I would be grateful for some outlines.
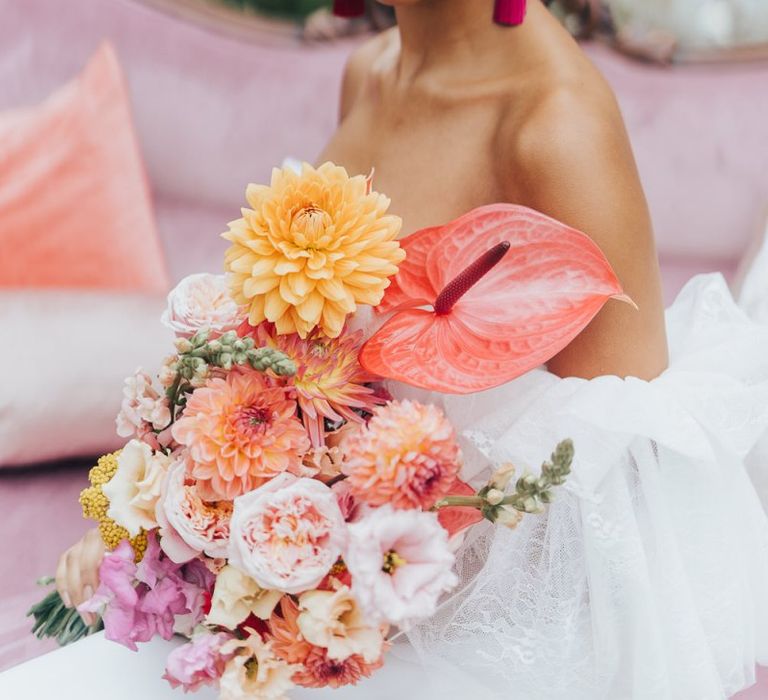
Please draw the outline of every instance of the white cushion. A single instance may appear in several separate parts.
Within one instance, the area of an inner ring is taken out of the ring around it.
[[[140,366],[154,374],[164,357],[173,351],[172,334],[160,324],[159,317],[165,305],[165,299],[134,295],[107,294],[103,292],[0,290],[0,365],[3,369],[0,385],[0,466],[19,465],[67,457],[97,455],[120,447],[123,442],[116,434],[114,421],[121,404],[123,380]]]

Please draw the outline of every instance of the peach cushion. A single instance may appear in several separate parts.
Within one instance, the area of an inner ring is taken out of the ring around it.
[[[81,74],[39,106],[0,113],[0,274],[0,287],[77,287],[149,292],[163,292],[169,287],[166,269],[154,219],[123,78],[114,50],[106,43],[99,48]]]

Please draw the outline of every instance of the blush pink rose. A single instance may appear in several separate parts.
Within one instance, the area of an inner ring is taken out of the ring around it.
[[[450,548],[446,530],[441,526],[435,513],[412,510],[396,510],[388,505],[368,511],[359,521],[348,525],[348,543],[344,559],[353,581],[352,590],[366,615],[371,619],[406,627],[418,620],[434,615],[441,594],[452,589],[459,582],[453,570],[455,558]]]
[[[300,593],[316,587],[325,577],[340,555],[345,544],[347,527],[334,492],[320,481],[284,473],[274,478],[260,488],[236,498],[230,526],[229,558],[231,564],[253,578],[262,588],[290,593]]]
[[[163,493],[155,511],[157,521],[160,525],[161,547],[172,560],[178,563],[187,561],[202,553],[214,559],[227,557],[232,503],[227,501],[208,502],[202,499],[195,482],[187,477],[186,463],[182,458],[170,468],[163,487]]]
[[[201,273],[185,277],[168,295],[168,305],[161,319],[164,325],[175,332],[177,336],[189,338],[202,329],[209,329],[209,339],[214,339],[231,330],[235,330],[244,319],[245,314],[238,304],[231,298],[225,275]]]

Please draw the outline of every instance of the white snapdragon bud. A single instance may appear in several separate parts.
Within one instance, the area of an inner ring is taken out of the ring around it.
[[[193,347],[192,343],[186,338],[177,338],[174,342],[177,351],[181,354],[188,353],[192,351]]]
[[[488,504],[492,506],[496,506],[500,504],[503,500],[505,496],[504,492],[496,488],[492,488],[485,494],[485,499]]]
[[[523,513],[509,506],[501,506],[496,512],[496,518],[494,522],[499,525],[502,525],[511,529],[515,529],[523,517]]]
[[[507,486],[514,476],[516,471],[514,465],[511,463],[506,463],[501,465],[492,476],[490,480],[490,485],[492,488],[504,491]]]

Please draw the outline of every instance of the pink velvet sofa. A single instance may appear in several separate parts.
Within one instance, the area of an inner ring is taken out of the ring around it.
[[[334,127],[341,71],[354,42],[309,47],[283,35],[273,40],[230,36],[174,17],[137,0],[0,0],[0,109],[36,103],[78,72],[101,41],[107,38],[115,47],[128,78],[139,137],[147,167],[159,226],[173,278],[177,279],[192,271],[219,270],[224,245],[218,236],[227,221],[237,217],[246,182],[267,180],[271,167],[289,156],[313,160]],[[768,64],[667,69],[638,65],[597,46],[586,48],[615,88],[625,115],[652,210],[668,300],[692,273],[721,269],[731,276],[763,220],[768,196],[768,132],[764,123],[768,110]],[[87,461],[0,473],[0,507],[4,547],[0,580],[0,669],[46,649],[27,635],[23,611],[39,593],[30,589],[36,577],[53,571],[57,555],[87,527],[80,517],[76,496],[86,477]]]

